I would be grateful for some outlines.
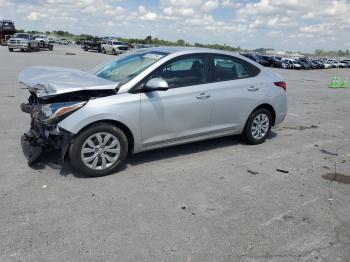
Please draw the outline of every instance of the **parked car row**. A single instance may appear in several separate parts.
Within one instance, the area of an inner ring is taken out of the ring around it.
[[[7,43],[9,51],[12,52],[16,49],[22,51],[38,51],[41,49],[47,49],[51,51],[53,50],[54,43],[68,45],[69,43],[70,42],[65,39],[57,39],[49,38],[48,36],[44,35],[35,35],[27,33],[16,33],[7,40]]]
[[[36,39],[35,39],[34,35],[30,34],[22,33],[16,33],[7,41],[8,49],[11,53],[12,52],[16,49],[18,49],[22,51],[34,51],[32,50],[39,51],[40,49],[40,41]]]
[[[319,58],[312,58],[308,57],[298,58],[292,58],[286,57],[272,56],[253,54],[248,53],[246,54],[240,54],[266,67],[273,67],[287,69],[316,69],[339,68],[350,68],[350,59],[340,60],[335,59]]]
[[[126,43],[119,41],[115,38],[92,38],[90,39],[77,41],[77,44],[80,44],[82,49],[85,51],[94,50],[98,52],[101,52],[105,54],[108,53],[114,55],[118,55],[126,52],[132,48],[132,46]]]

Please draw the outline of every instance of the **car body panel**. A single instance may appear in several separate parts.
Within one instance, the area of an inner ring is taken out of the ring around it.
[[[135,146],[134,151],[136,152],[142,150],[142,138],[140,126],[140,94],[134,94],[124,93],[91,100],[83,107],[60,122],[58,126],[68,131],[73,134],[77,134],[85,127],[98,121],[113,121],[121,123],[128,127],[134,138],[134,142]]]
[[[274,82],[283,81],[281,77],[247,58],[226,51],[198,48],[186,48],[169,47],[165,48],[149,48],[145,50],[139,50],[135,52],[155,51],[169,53],[157,61],[125,84],[118,87],[118,83],[103,79],[79,70],[71,69],[36,67],[23,71],[18,80],[33,90],[39,85],[46,86],[50,95],[81,90],[92,89],[97,90],[118,88],[118,94],[91,99],[83,106],[65,118],[57,124],[58,128],[75,136],[86,127],[100,121],[111,121],[121,124],[129,129],[134,141],[133,153],[137,153],[142,151],[232,134],[237,134],[241,133],[250,114],[260,105],[267,104],[275,109],[276,117],[275,124],[279,124],[284,119],[287,109],[286,93],[284,89],[275,85]],[[174,88],[165,91],[139,92],[133,92],[152,72],[173,58],[194,54],[220,54],[232,56],[246,61],[260,69],[260,73],[256,77]],[[206,99],[199,99],[202,95]]]
[[[21,72],[18,77],[18,81],[28,87],[31,91],[36,93],[38,97],[44,98],[60,94],[74,92],[84,90],[100,90],[115,89],[119,84],[105,79],[100,78],[92,74],[76,69],[68,68],[35,66],[26,69]],[[44,91],[38,93],[38,87],[42,87]]]
[[[162,91],[141,93],[141,125],[144,147],[152,146],[163,142],[182,138],[212,131],[211,124],[210,126],[213,104],[213,99],[212,88],[210,84],[205,84],[201,85],[189,86],[170,89],[166,91]]]

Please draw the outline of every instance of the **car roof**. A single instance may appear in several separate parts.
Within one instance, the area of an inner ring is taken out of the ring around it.
[[[161,52],[171,54],[179,53],[183,54],[200,53],[213,53],[231,55],[235,55],[241,57],[237,52],[221,50],[217,49],[206,48],[198,47],[191,47],[173,46],[161,46],[157,47],[154,47],[142,48],[139,50],[144,50],[157,52]]]

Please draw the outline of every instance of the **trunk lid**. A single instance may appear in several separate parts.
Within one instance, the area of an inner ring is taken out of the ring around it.
[[[24,70],[19,74],[18,79],[19,82],[27,87],[31,92],[35,93],[37,97],[45,99],[56,95],[86,90],[117,90],[118,83],[103,79],[89,73],[77,69],[54,67],[45,67],[37,66],[35,67],[31,67]]]

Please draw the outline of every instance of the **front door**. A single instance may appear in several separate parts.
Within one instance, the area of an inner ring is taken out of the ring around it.
[[[185,139],[189,139],[206,133],[211,130],[211,114],[213,107],[213,95],[209,84],[207,84],[207,68],[205,55],[193,55],[191,56],[183,56],[167,63],[155,72],[151,77],[163,78],[168,84],[170,88],[166,91],[154,91],[141,94],[141,122],[143,141],[144,147],[150,147],[160,145],[164,143],[170,143]]]

